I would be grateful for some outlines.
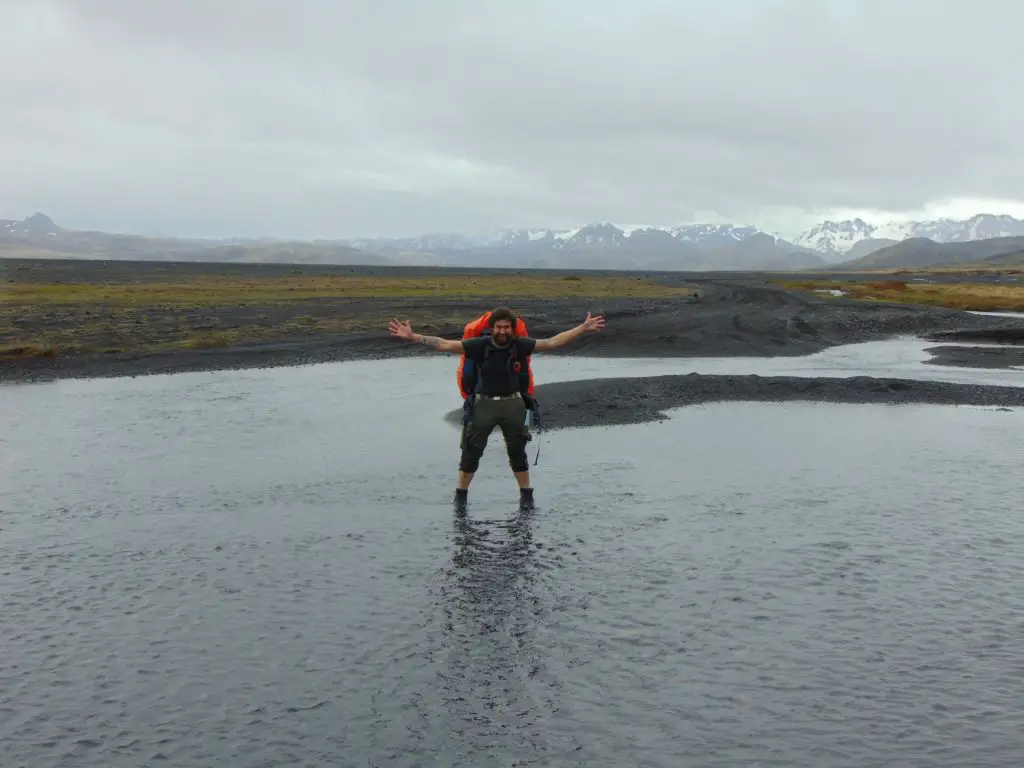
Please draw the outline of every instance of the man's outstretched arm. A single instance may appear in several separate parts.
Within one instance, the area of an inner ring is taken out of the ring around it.
[[[397,320],[392,320],[389,325],[391,335],[417,343],[444,352],[462,353],[463,345],[461,340],[450,340],[435,336],[427,336],[414,333],[409,322],[403,324]]]
[[[577,326],[547,339],[538,339],[534,348],[534,352],[541,352],[559,348],[564,346],[586,332],[598,331],[604,329],[604,320],[603,316],[592,317],[589,312],[584,322]]]

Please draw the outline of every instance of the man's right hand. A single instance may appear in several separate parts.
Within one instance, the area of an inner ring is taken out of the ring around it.
[[[391,335],[435,349],[442,352],[459,353],[464,351],[462,340],[450,340],[435,336],[425,336],[413,332],[409,322],[402,323],[395,318],[389,324]]]
[[[403,339],[412,340],[415,335],[409,322],[403,323],[394,318],[389,324],[390,332],[392,336],[396,336]]]

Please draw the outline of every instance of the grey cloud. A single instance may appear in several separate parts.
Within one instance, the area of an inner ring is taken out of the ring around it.
[[[1019,195],[1022,153],[1024,53],[1013,37],[1024,21],[1024,7],[1000,2],[807,0],[576,2],[434,0],[361,2],[230,0],[143,4],[131,0],[37,1],[4,5],[0,26],[16,39],[0,41],[0,97],[9,116],[0,125],[0,151],[16,159],[0,179],[0,216],[38,208],[67,221],[204,234],[276,233],[327,237],[517,226],[680,221],[702,210],[754,223],[771,208],[813,211],[838,207],[917,208],[936,198]]]

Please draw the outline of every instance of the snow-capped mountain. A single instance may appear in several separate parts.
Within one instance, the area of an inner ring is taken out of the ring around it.
[[[859,218],[839,222],[827,220],[804,232],[795,239],[796,244],[831,255],[838,255],[845,254],[859,242],[874,238],[877,227]]]
[[[667,227],[666,231],[683,241],[706,247],[718,247],[742,242],[758,234],[770,234],[750,226],[739,226],[731,224],[689,224]],[[769,235],[777,240],[775,235]]]
[[[824,221],[801,234],[793,241],[799,245],[816,250],[833,259],[860,256],[908,238],[925,238],[941,243],[963,242],[1003,237],[1024,236],[1024,222],[1010,215],[978,214],[967,219],[960,220],[949,218],[920,221],[889,221],[876,224],[869,223],[860,218],[842,221]]]
[[[49,217],[41,213],[36,213],[21,221],[0,219],[0,234],[15,236],[56,236],[60,229]]]
[[[601,246],[608,247],[620,247],[626,244],[641,229],[633,230],[632,234],[628,235],[621,229],[609,223],[598,223],[589,225],[573,231],[561,233],[555,236],[554,247],[561,250],[578,249]]]
[[[729,224],[683,224],[660,227],[652,226],[618,226],[608,222],[600,222],[569,229],[531,228],[508,229],[477,236],[457,234],[432,234],[403,238],[375,238],[342,241],[349,245],[364,248],[400,248],[408,250],[439,250],[454,251],[487,248],[536,249],[541,247],[561,250],[603,246],[608,247],[622,247],[642,242],[649,243],[659,239],[663,242],[687,243],[706,248],[729,246],[743,242],[758,234],[773,238],[774,242],[784,246],[792,245],[774,234],[765,232],[754,227]]]
[[[939,242],[964,242],[1005,237],[1024,236],[1024,221],[1008,215],[979,214],[964,220],[945,218],[932,221],[915,222],[909,230],[907,237],[923,237]]]
[[[343,241],[347,244],[385,255],[420,253],[450,265],[505,266],[511,263],[535,267],[636,268],[663,269],[731,269],[800,268],[824,265],[821,255],[751,226],[727,224],[691,224],[667,226],[619,226],[609,222],[596,222],[570,229],[521,228],[474,236],[446,236],[442,239],[437,235],[410,238]]]
[[[436,234],[397,239],[373,239],[341,242],[359,248],[379,252],[425,253],[448,263],[505,264],[510,259],[532,265],[593,264],[597,266],[625,260],[647,265],[679,265],[679,269],[700,265],[734,264],[733,268],[795,268],[852,260],[908,238],[925,238],[944,243],[1024,235],[1024,222],[1011,216],[982,213],[963,220],[946,218],[933,220],[869,222],[861,217],[843,221],[824,220],[791,240],[753,226],[723,223],[696,223],[661,226],[620,226],[604,221],[569,229],[539,228],[514,228],[476,235]]]
[[[403,238],[373,238],[304,242],[313,251],[302,257],[322,263],[405,263],[472,266],[620,269],[725,270],[804,269],[851,261],[910,238],[950,244],[1024,236],[1024,221],[1011,216],[981,213],[963,220],[945,218],[932,220],[871,222],[858,218],[842,221],[823,221],[790,240],[752,226],[723,223],[697,223],[662,226],[622,226],[607,222],[595,222],[569,229],[539,228],[512,228],[476,234],[438,232]],[[63,229],[41,212],[20,221],[0,218],[0,249],[20,252],[45,242],[40,253],[67,252],[79,257],[170,258],[165,243],[145,237]],[[265,249],[254,255],[245,252],[246,245],[297,245],[297,241],[282,241],[275,238],[226,238],[218,240],[178,240],[196,247],[200,259],[240,258],[296,260],[295,248]],[[231,255],[216,250],[237,244]]]

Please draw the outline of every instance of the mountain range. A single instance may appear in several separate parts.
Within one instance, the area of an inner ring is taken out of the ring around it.
[[[511,229],[481,236],[441,233],[408,238],[384,238],[340,241],[347,245],[392,258],[410,254],[430,254],[446,265],[507,266],[511,264],[531,268],[627,268],[704,270],[713,269],[786,269],[819,267],[825,264],[822,254],[753,227],[724,224],[685,225],[676,227],[619,227],[605,221],[569,230],[537,229]]]
[[[824,221],[793,239],[796,244],[813,249],[836,261],[846,261],[862,257],[886,247],[907,239],[926,239],[939,243],[957,243],[998,238],[1024,236],[1024,221],[1008,215],[978,214],[966,219],[941,218],[933,220],[900,222],[892,221],[873,225],[859,218],[841,221]]]
[[[1024,221],[1008,215],[979,214],[963,220],[949,218],[921,221],[869,223],[859,218],[840,221],[826,220],[788,240],[775,233],[766,232],[755,227],[730,224],[685,224],[663,227],[617,227],[607,223],[597,223],[574,229],[508,229],[478,236],[450,233],[429,234],[406,238],[383,238],[353,239],[342,241],[355,247],[377,251],[457,252],[468,251],[514,251],[531,254],[542,254],[548,251],[574,251],[604,247],[612,248],[635,247],[639,250],[648,250],[651,245],[675,242],[683,251],[692,245],[704,250],[729,249],[754,237],[764,248],[770,244],[789,254],[817,254],[824,262],[837,263],[854,259],[907,239],[926,238],[938,243],[966,242],[976,240],[1024,235]]]
[[[0,257],[23,258],[75,258],[121,260],[188,261],[220,262],[379,265],[393,264],[393,260],[340,243],[327,241],[282,241],[271,238],[241,238],[207,239],[159,237],[61,228],[46,214],[36,213],[21,221],[0,219]]]
[[[260,238],[189,239],[120,234],[64,229],[40,212],[21,221],[0,219],[0,256],[14,256],[209,261],[466,266],[520,266],[530,268],[572,268],[714,270],[773,270],[921,266],[985,259],[1024,250],[1024,221],[1007,215],[979,214],[963,220],[950,219],[872,224],[860,219],[822,222],[790,240],[754,227],[729,224],[686,224],[663,227],[621,227],[605,222],[564,230],[539,228],[508,229],[477,236],[458,233],[434,233],[414,237],[301,241]]]

